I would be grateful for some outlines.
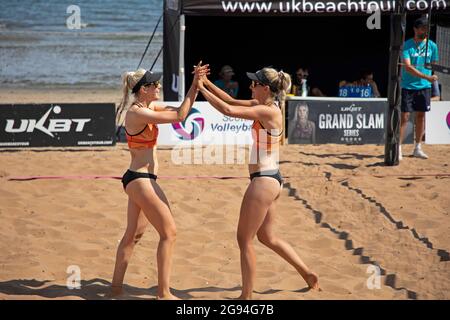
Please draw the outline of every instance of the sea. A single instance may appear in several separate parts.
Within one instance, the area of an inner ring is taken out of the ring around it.
[[[63,1],[57,0],[26,0],[14,1],[0,0],[0,88],[77,87],[117,88],[121,86],[121,77],[124,72],[136,70],[145,49],[163,11],[163,0],[110,0],[106,1],[94,0]],[[153,71],[162,71],[162,53],[156,61],[158,53],[162,48],[163,23],[162,18],[142,63],[141,67],[148,69],[154,64]]]

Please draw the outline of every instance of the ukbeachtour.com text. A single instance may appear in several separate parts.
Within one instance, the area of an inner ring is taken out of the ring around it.
[[[221,1],[223,11],[227,13],[316,13],[343,13],[375,11],[392,11],[395,9],[396,1],[374,1],[358,0],[336,1],[319,1],[297,0],[289,1]],[[428,9],[430,0],[409,0],[405,2],[407,10],[418,10],[423,11]],[[431,5],[433,9],[442,10],[447,10],[447,0],[432,0]]]

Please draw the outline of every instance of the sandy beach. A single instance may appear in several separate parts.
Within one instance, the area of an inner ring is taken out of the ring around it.
[[[449,145],[424,145],[430,159],[424,160],[410,157],[413,145],[404,146],[404,159],[399,166],[387,167],[383,165],[384,145],[349,146],[345,145],[282,145],[280,164],[285,183],[278,205],[276,232],[291,244],[308,266],[319,274],[322,292],[308,291],[306,284],[295,269],[255,239],[257,259],[257,277],[254,299],[450,299],[450,238]],[[111,281],[117,246],[125,228],[127,197],[118,178],[128,168],[129,156],[127,145],[119,142],[115,147],[8,149],[0,150],[0,299],[104,299]],[[171,162],[171,148],[161,148],[158,154],[160,165],[158,182],[168,197],[178,230],[173,260],[172,281],[173,293],[183,299],[224,299],[237,297],[240,292],[241,279],[236,230],[241,200],[249,182],[246,165],[176,165]],[[150,226],[136,248],[125,277],[125,299],[154,299],[156,295],[156,249],[159,236]],[[107,89],[97,90],[63,89],[57,91],[1,89],[0,103],[93,102],[120,102],[120,90]],[[68,266],[78,266],[81,271],[81,289],[67,289]],[[98,176],[94,178],[13,180],[18,177],[47,175],[82,176]],[[374,265],[378,266],[381,273],[379,288],[371,286],[374,273]],[[241,177],[234,179],[219,179],[220,175]],[[189,180],[181,176],[204,177]]]

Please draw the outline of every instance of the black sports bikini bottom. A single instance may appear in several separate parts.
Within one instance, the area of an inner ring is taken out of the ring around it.
[[[283,183],[283,179],[279,170],[269,170],[271,171],[267,171],[255,172],[251,174],[250,175],[250,180],[251,180],[256,177],[270,177],[275,179],[280,183],[280,187]]]
[[[123,176],[121,180],[123,185],[124,190],[128,184],[129,183],[134,180],[139,178],[143,178],[154,179],[156,182],[157,176],[155,175],[150,173],[134,172],[136,171],[127,170]]]

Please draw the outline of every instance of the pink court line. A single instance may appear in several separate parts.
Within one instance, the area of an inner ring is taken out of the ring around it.
[[[103,179],[121,179],[121,176],[99,175],[69,175],[65,176],[16,176],[8,177],[8,181],[16,181],[39,180],[52,180],[50,179],[59,180],[63,179],[76,180],[80,180]],[[179,179],[247,179],[250,177],[238,176],[158,176],[158,179],[170,179],[174,180]]]
[[[7,181],[18,181],[41,180],[60,180],[64,179],[73,180],[81,180],[104,179],[121,179],[121,176],[103,175],[74,175],[60,176],[57,175],[53,176],[14,176],[8,177]],[[375,177],[379,178],[388,177],[449,177],[450,173],[431,173],[429,174],[391,174],[379,175],[375,174],[371,175],[355,175],[351,176],[337,175],[333,175],[330,177],[337,178],[362,177]],[[158,176],[159,179],[177,180],[192,179],[219,179],[223,180],[232,179],[249,179],[249,176]],[[284,176],[283,178],[287,179],[304,178],[324,178],[326,175],[316,175],[312,176],[304,175],[297,176]]]

